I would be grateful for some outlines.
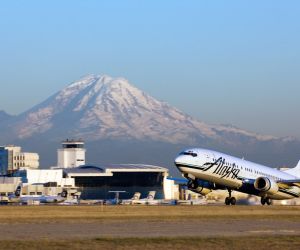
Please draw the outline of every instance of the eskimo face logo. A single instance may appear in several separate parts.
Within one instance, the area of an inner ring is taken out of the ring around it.
[[[213,169],[214,169],[213,173],[221,176],[221,178],[226,178],[237,179],[240,171],[241,170],[237,168],[235,163],[234,162],[231,166],[226,164],[225,158],[220,157],[219,159],[218,159],[214,162],[208,162],[203,165],[205,167],[203,170],[203,171],[207,171],[212,168]]]

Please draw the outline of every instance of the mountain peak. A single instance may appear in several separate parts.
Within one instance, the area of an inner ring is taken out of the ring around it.
[[[83,138],[92,145],[89,149],[89,155],[102,162],[106,158],[107,162],[122,162],[134,159],[140,159],[157,164],[161,161],[168,165],[176,151],[183,147],[190,146],[197,146],[216,149],[232,153],[236,152],[241,156],[255,156],[258,162],[272,155],[270,162],[278,167],[278,162],[292,162],[287,160],[292,154],[294,159],[298,159],[300,145],[299,141],[287,138],[285,139],[262,135],[243,130],[232,125],[211,125],[195,119],[166,103],[159,101],[131,84],[128,80],[120,77],[116,78],[106,75],[89,74],[72,83],[40,104],[25,112],[12,118],[6,113],[0,110],[0,138],[3,143],[24,143],[36,147],[40,153],[47,152],[47,155],[56,148],[57,142],[64,138]]]
[[[204,140],[208,139],[220,140],[224,137],[235,136],[249,137],[261,140],[269,140],[269,137],[260,136],[243,130],[231,127],[209,125],[203,122],[196,120],[164,102],[159,101],[132,85],[125,79],[120,77],[114,78],[107,75],[101,75],[89,74],[76,81],[75,81],[59,92],[20,116],[14,128],[18,138],[26,138],[38,134],[48,134],[57,138],[69,136],[72,137],[84,138],[88,140],[111,139],[127,139],[161,141],[175,143],[181,142],[194,143],[199,139]]]
[[[71,98],[79,93],[85,89],[89,89],[89,91],[98,92],[99,92],[106,90],[110,90],[108,91],[124,88],[133,88],[133,86],[129,84],[128,80],[127,80],[123,78],[114,78],[108,75],[101,75],[89,74],[76,81],[73,82],[60,92],[58,96],[57,97],[58,99],[65,98]]]

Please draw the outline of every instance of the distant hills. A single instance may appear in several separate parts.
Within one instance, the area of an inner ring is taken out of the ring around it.
[[[173,157],[184,147],[190,147],[197,146],[210,148],[245,157],[248,159],[275,166],[279,166],[285,163],[291,165],[295,164],[300,156],[300,142],[292,138],[280,138],[253,133],[228,125],[211,125],[196,119],[188,115],[164,102],[159,101],[133,86],[126,79],[95,75],[88,75],[72,83],[65,88],[29,110],[17,116],[11,116],[0,110],[0,144],[13,143],[25,146],[27,151],[32,150],[40,153],[42,166],[48,166],[56,163],[56,150],[62,140],[68,138],[81,138],[85,140],[88,151],[88,162],[97,164],[106,163],[139,163],[158,164],[173,169]]]

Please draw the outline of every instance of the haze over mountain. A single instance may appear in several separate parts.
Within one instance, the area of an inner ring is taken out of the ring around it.
[[[2,110],[0,110],[0,123],[5,121],[13,117],[14,116],[9,115],[9,114]]]
[[[88,154],[88,161],[96,163],[114,163],[121,162],[158,164],[172,167],[172,162],[174,157],[182,147],[197,146],[207,147],[221,150],[264,163],[276,166],[285,163],[293,165],[300,156],[300,144],[296,139],[286,138],[277,138],[272,136],[260,135],[231,126],[221,125],[209,125],[190,116],[164,102],[159,101],[133,86],[126,79],[95,75],[88,75],[76,81],[31,109],[15,117],[11,117],[4,112],[0,113],[0,119],[4,121],[0,123],[0,143],[17,143],[26,147],[25,149],[39,152],[44,166],[56,164],[56,150],[61,140],[68,138],[82,138],[87,142]]]

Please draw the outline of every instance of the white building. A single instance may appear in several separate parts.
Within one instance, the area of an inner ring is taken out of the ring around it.
[[[176,185],[174,180],[170,180],[166,177],[169,177],[167,176],[168,175],[164,176],[164,181],[163,185],[164,191],[164,197],[166,200],[170,200],[174,199],[178,200],[180,195],[179,192],[179,186],[177,183]]]
[[[10,146],[1,146],[0,149],[0,175],[6,175],[14,172],[20,169],[27,169],[27,168],[31,169],[35,169],[39,168],[39,155],[36,153],[22,152],[22,148],[18,146],[8,145]]]
[[[74,179],[72,178],[64,178],[63,175],[63,170],[61,169],[30,169],[26,170],[26,184],[46,183],[51,182],[56,182],[58,186],[63,186],[61,187],[68,186],[73,187],[74,185]]]
[[[75,186],[75,182],[74,178],[64,177],[63,169],[25,169],[17,172],[14,175],[21,178],[22,186],[22,195],[57,195],[63,191],[63,190],[67,190],[69,194],[76,193],[77,189]]]
[[[85,165],[85,153],[86,151],[84,147],[84,142],[81,140],[67,140],[62,142],[62,148],[58,149],[57,154],[58,156],[58,160],[57,167],[62,168],[72,168],[77,167],[83,165]]]

